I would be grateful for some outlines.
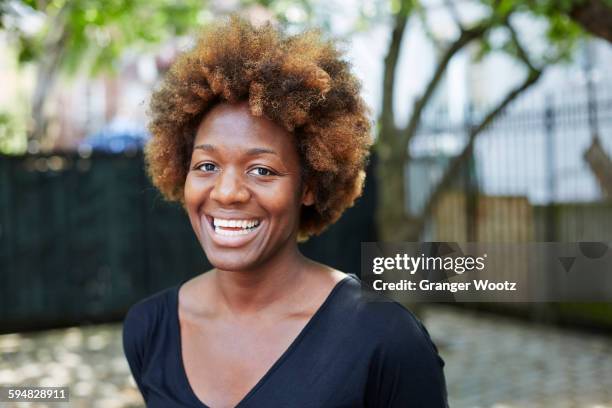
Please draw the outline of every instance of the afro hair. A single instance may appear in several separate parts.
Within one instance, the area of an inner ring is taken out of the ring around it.
[[[296,35],[289,35],[268,23],[257,28],[236,15],[205,28],[194,47],[180,56],[173,64],[160,85],[151,96],[149,129],[152,136],[145,149],[147,169],[153,183],[168,200],[184,203],[183,191],[197,128],[210,108],[217,103],[247,101],[252,115],[265,117],[295,134],[305,182],[314,190],[314,205],[301,208],[299,235],[301,240],[321,232],[336,220],[361,194],[365,176],[364,170],[372,141],[368,110],[360,95],[360,83],[350,71],[350,66],[332,40],[326,40],[319,30],[309,30]]]

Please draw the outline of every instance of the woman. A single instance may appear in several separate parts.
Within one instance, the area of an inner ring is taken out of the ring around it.
[[[236,17],[206,30],[195,47],[176,62],[152,99],[151,139],[146,152],[148,170],[155,185],[169,199],[182,202],[195,233],[214,269],[146,298],[131,307],[125,319],[123,334],[124,350],[134,377],[148,407],[446,407],[443,363],[423,326],[405,308],[393,302],[370,302],[361,297],[360,279],[303,257],[296,244],[336,221],[361,193],[366,158],[371,141],[366,108],[359,94],[359,85],[337,48],[314,30],[290,37],[268,25],[257,29]]]

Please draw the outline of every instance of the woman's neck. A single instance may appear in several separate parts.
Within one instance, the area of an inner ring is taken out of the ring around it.
[[[211,276],[218,310],[236,315],[250,315],[261,311],[274,305],[283,304],[283,300],[290,299],[293,293],[297,291],[303,282],[308,269],[312,268],[314,263],[302,255],[295,244],[279,252],[268,260],[254,268],[242,271],[227,271],[214,269]]]

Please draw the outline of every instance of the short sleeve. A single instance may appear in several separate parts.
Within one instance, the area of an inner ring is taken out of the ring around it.
[[[409,311],[398,304],[388,304],[388,308],[392,306],[396,308],[386,320],[388,324],[383,337],[370,366],[366,399],[366,407],[371,408],[396,408],[425,407],[429,408],[448,407],[446,384],[443,371],[444,363],[424,326]]]
[[[146,402],[146,394],[142,382],[142,375],[146,345],[148,336],[148,329],[146,311],[142,304],[138,303],[129,308],[123,323],[122,338],[124,353],[133,377],[143,397]]]

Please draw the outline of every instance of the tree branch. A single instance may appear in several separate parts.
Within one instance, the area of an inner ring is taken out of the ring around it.
[[[395,22],[391,37],[391,41],[384,62],[383,91],[382,101],[381,122],[384,131],[380,133],[384,138],[385,131],[390,131],[389,133],[394,134],[395,124],[395,115],[393,106],[394,92],[394,79],[399,57],[402,40],[405,30],[409,14],[407,8],[408,6],[406,1],[402,1],[400,10],[395,16]]]
[[[409,142],[416,132],[424,108],[427,104],[432,95],[443,76],[447,68],[450,61],[454,55],[470,42],[483,35],[491,25],[490,21],[486,20],[470,29],[462,31],[458,39],[449,46],[439,61],[434,73],[421,96],[415,101],[412,113],[409,121],[407,125],[401,132],[401,138],[399,146],[406,151]]]
[[[467,143],[461,153],[453,158],[444,173],[440,181],[432,193],[419,219],[419,223],[418,230],[422,230],[423,226],[433,211],[442,194],[452,181],[460,169],[462,164],[471,156],[476,137],[499,115],[503,112],[506,107],[521,94],[535,83],[541,78],[542,70],[535,70],[529,72],[525,80],[518,86],[508,93],[502,101],[494,108],[489,111],[478,125],[474,127],[470,130]]]
[[[528,55],[528,54],[518,38],[518,35],[508,18],[504,24],[507,28],[510,34],[511,40],[516,48],[518,58],[527,66],[530,72],[537,71]]]

